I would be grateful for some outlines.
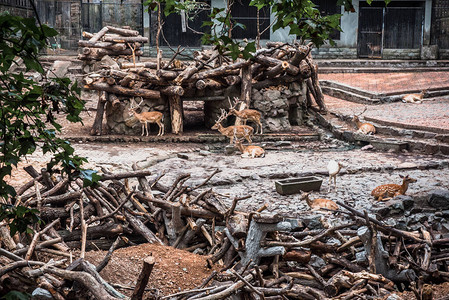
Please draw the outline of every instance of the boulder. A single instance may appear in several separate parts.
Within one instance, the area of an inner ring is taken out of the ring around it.
[[[429,192],[429,196],[428,201],[429,205],[437,209],[444,210],[449,209],[449,190],[445,190],[441,189],[442,190],[433,190]]]

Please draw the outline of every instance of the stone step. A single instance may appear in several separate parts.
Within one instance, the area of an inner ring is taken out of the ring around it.
[[[318,64],[319,68],[344,68],[351,69],[358,68],[389,68],[402,70],[410,68],[432,68],[436,69],[441,68],[449,68],[449,60],[386,60],[364,59],[336,59],[330,60],[314,59]]]
[[[145,143],[151,142],[164,143],[221,143],[229,143],[229,139],[220,134],[208,134],[186,135],[177,135],[169,134],[162,136],[157,136],[153,135],[147,136],[133,136],[117,135],[95,136],[72,136],[64,137],[68,140],[74,142],[91,142],[114,143],[120,142],[127,143],[136,143],[140,142]],[[292,142],[309,141],[316,141],[320,139],[319,133],[307,133],[305,134],[271,134],[255,135],[252,139],[254,143],[273,142],[281,142],[288,141]]]
[[[337,116],[333,114],[322,115],[315,113],[313,114],[320,125],[325,127],[333,133],[336,138],[361,145],[366,145],[370,144],[376,149],[384,151],[400,151],[404,150],[429,154],[440,154],[449,155],[449,134],[443,133],[437,133],[429,131],[412,129],[406,129],[394,126],[377,125],[373,120],[373,125],[376,125],[377,133],[374,135],[366,135],[357,132],[353,125],[349,123],[351,116]]]
[[[322,86],[321,88],[323,93],[330,96],[338,98],[357,103],[366,104],[379,104],[381,100],[368,97],[367,97],[358,93],[356,93],[342,89],[329,86]]]
[[[351,67],[319,67],[318,72],[319,74],[342,73],[387,73],[410,72],[428,72],[445,71],[445,72],[449,71],[449,67],[410,67],[406,68],[388,67]]]

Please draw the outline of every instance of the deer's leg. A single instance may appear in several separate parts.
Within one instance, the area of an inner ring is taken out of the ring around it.
[[[142,132],[141,136],[145,135],[144,134],[144,130],[145,126],[143,122],[142,124]]]
[[[234,135],[230,137],[230,144],[233,144],[234,139]]]
[[[145,122],[146,136],[149,136],[148,126],[148,122]]]
[[[258,125],[260,128],[260,134],[263,134],[262,130],[263,132],[262,124],[259,120]]]

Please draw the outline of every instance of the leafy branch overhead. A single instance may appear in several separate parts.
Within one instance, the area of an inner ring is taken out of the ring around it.
[[[57,133],[61,131],[61,126],[56,119],[56,114],[63,113],[69,122],[81,122],[80,114],[84,107],[84,102],[79,98],[80,90],[76,82],[72,82],[67,78],[46,78],[46,72],[40,63],[38,56],[47,46],[47,39],[58,35],[57,31],[45,25],[37,26],[35,18],[24,18],[1,13],[0,18],[0,77],[1,83],[0,88],[0,130],[1,134],[0,155],[0,197],[4,199],[3,203],[12,203],[11,198],[17,194],[14,188],[7,183],[7,177],[11,175],[12,169],[27,155],[41,148],[44,153],[52,153],[53,157],[47,166],[48,172],[56,171],[67,174],[71,178],[82,176],[81,172],[81,165],[88,160],[74,154],[74,150],[68,141],[58,137]],[[35,223],[36,219],[26,216],[35,213],[19,207],[3,206],[0,212],[0,219],[11,219],[11,213],[26,222]],[[26,73],[13,71],[23,63],[27,72],[34,71],[40,73],[45,80],[37,83]],[[11,230],[23,231],[25,227],[20,224],[10,224]]]

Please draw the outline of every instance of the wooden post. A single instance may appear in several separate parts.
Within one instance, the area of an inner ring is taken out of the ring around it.
[[[182,103],[181,99],[179,95],[170,95],[169,98],[171,121],[172,133],[177,134],[184,131],[183,130],[183,116]]]
[[[131,297],[132,300],[138,300],[142,299],[143,294],[148,283],[149,277],[151,274],[153,267],[155,263],[155,258],[152,256],[147,256],[143,261],[143,265],[142,270],[137,280],[137,283],[135,288]]]
[[[246,65],[242,67],[242,76],[241,95],[240,100],[245,102],[247,107],[249,108],[251,100],[252,80],[251,66],[250,65]]]

